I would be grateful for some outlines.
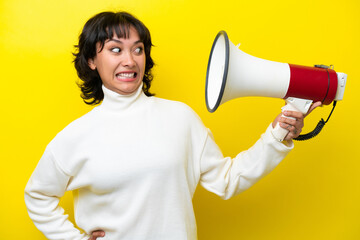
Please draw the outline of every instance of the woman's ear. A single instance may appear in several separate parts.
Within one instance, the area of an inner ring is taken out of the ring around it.
[[[95,64],[94,59],[89,59],[88,62],[88,66],[93,70],[95,70],[96,69],[96,65]]]

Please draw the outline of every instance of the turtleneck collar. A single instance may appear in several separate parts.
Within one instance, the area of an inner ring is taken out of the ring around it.
[[[137,91],[131,94],[127,95],[123,95],[113,91],[107,88],[103,85],[102,84],[102,89],[104,94],[104,98],[100,106],[98,106],[102,109],[104,109],[114,111],[124,111],[129,108],[139,104],[140,103],[146,99],[146,95],[144,93],[142,89],[143,84],[141,84],[137,90]]]

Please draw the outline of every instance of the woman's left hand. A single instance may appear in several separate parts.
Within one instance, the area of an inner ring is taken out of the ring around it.
[[[301,112],[291,111],[285,111],[277,116],[272,125],[274,128],[276,125],[278,121],[280,126],[281,127],[288,130],[289,132],[286,136],[284,140],[289,141],[290,141],[294,138],[298,137],[300,134],[304,125],[304,118],[309,114],[317,107],[321,106],[322,103],[320,101],[318,102],[313,103],[306,114],[302,114]],[[283,117],[282,118],[282,114],[286,116],[286,117]],[[295,119],[287,118],[287,117],[291,117]]]

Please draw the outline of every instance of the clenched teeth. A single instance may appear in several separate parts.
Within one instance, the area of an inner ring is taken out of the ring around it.
[[[122,78],[134,78],[136,75],[136,73],[120,73],[116,75],[117,77]]]

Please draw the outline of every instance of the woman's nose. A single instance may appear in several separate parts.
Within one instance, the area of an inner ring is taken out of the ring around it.
[[[132,54],[130,52],[126,52],[128,53],[124,54],[124,57],[122,62],[123,66],[126,66],[131,67],[135,65],[135,61]]]

